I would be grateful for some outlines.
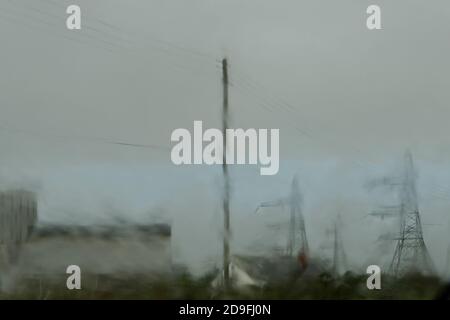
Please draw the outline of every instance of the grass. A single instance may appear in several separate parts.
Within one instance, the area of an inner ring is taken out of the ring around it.
[[[170,277],[166,276],[152,277],[144,275],[124,276],[117,277],[102,275],[82,275],[82,290],[67,290],[66,285],[66,274],[54,277],[17,278],[11,289],[0,293],[0,299],[143,299],[304,299],[434,299],[439,296],[444,287],[444,283],[438,278],[415,274],[411,274],[398,279],[382,274],[382,290],[368,290],[366,286],[367,276],[354,274],[349,272],[339,278],[333,278],[329,273],[323,273],[313,278],[303,278],[283,283],[271,283],[262,288],[248,288],[241,290],[232,289],[226,293],[212,289],[210,284],[216,273],[210,272],[200,277],[193,277],[190,273],[185,272],[176,276]]]

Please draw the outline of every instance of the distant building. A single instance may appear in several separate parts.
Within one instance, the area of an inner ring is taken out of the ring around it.
[[[171,272],[171,226],[166,224],[132,225],[123,224],[104,226],[74,226],[52,225],[37,227],[29,241],[24,247],[17,267],[19,272],[23,274],[35,275],[39,274],[56,275],[64,274],[68,265],[78,265],[84,273],[90,274],[118,276],[122,275],[139,274],[153,275],[165,274]]]
[[[31,235],[37,221],[37,204],[36,195],[32,192],[24,190],[11,190],[0,192],[0,260],[3,264],[8,265],[17,261],[22,245],[28,241]]]
[[[124,223],[120,223],[109,225],[79,226],[75,225],[37,225],[38,209],[36,195],[32,192],[21,190],[0,191],[0,270],[5,271],[14,268],[15,273],[25,275],[59,275],[64,274],[69,265],[79,265],[84,273],[113,275],[126,274],[159,274],[171,272],[171,226],[167,224],[148,224],[132,225]]]

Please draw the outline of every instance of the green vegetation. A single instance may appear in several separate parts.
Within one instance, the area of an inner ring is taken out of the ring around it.
[[[338,278],[333,278],[329,273],[323,273],[316,277],[302,278],[286,283],[269,284],[262,288],[248,288],[240,290],[231,290],[227,293],[211,289],[211,283],[216,273],[212,272],[196,278],[186,272],[177,276],[170,277],[123,276],[119,278],[108,276],[83,275],[82,290],[67,290],[65,275],[50,279],[39,278],[27,279],[17,279],[13,289],[6,292],[0,293],[0,299],[433,299],[437,298],[444,288],[444,283],[438,278],[413,274],[397,279],[386,275],[382,275],[382,290],[368,290],[366,286],[367,275],[356,275],[349,272]]]

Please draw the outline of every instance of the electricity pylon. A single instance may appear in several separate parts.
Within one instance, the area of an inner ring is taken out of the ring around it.
[[[301,208],[302,206],[302,197],[300,192],[298,180],[297,176],[294,176],[291,186],[291,190],[288,197],[268,202],[261,203],[256,210],[257,212],[260,208],[273,207],[289,207],[290,212],[290,216],[286,251],[286,255],[293,257],[296,255],[302,267],[306,267],[309,256],[309,249],[306,232],[305,223]]]
[[[333,274],[337,276],[348,270],[347,269],[347,261],[342,239],[341,234],[340,226],[341,220],[339,215],[334,225],[334,232],[333,265]]]
[[[446,258],[443,273],[442,271],[442,275],[446,281],[450,279],[450,244],[448,244],[446,255]],[[448,231],[450,231],[450,223],[449,221],[448,227]]]
[[[400,221],[400,227],[399,234],[394,238],[397,242],[394,254],[388,271],[397,277],[409,271],[418,271],[429,274],[434,272],[434,267],[423,238],[422,226],[418,204],[416,186],[416,175],[411,153],[407,151],[404,157],[404,166],[402,176],[398,179],[390,180],[389,185],[399,187],[399,192],[400,204],[397,208],[396,213],[392,212],[394,210],[386,210],[386,212],[377,212],[373,215],[384,217],[391,216],[398,216]],[[395,207],[390,207],[390,209],[395,209]]]
[[[450,244],[447,249],[446,261],[444,269],[443,276],[444,276],[446,280],[450,279]]]
[[[390,269],[393,274],[398,275],[408,270],[415,269],[427,273],[433,273],[434,268],[425,243],[423,237],[422,226],[418,206],[416,186],[416,176],[411,153],[408,150],[405,154],[403,180],[401,184],[400,197],[400,234],[391,264]]]

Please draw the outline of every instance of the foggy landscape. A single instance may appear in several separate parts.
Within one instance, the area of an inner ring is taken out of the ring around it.
[[[257,1],[220,0],[164,1],[77,0],[83,11],[84,34],[70,34],[55,27],[66,22],[65,9],[72,1],[26,0],[0,2],[0,111],[0,191],[23,189],[36,193],[38,220],[19,260],[16,273],[30,274],[54,260],[65,285],[65,267],[83,260],[90,261],[88,288],[96,285],[95,272],[114,278],[123,272],[145,273],[153,264],[175,277],[201,282],[201,298],[212,298],[211,285],[222,268],[223,214],[223,179],[221,166],[175,165],[170,160],[172,130],[192,127],[193,121],[202,120],[205,128],[222,128],[222,88],[221,59],[226,56],[229,62],[229,127],[234,128],[278,128],[280,132],[280,163],[277,175],[262,176],[257,165],[229,165],[232,256],[269,256],[285,248],[289,230],[289,205],[256,210],[260,204],[289,196],[294,176],[298,178],[299,200],[311,257],[310,270],[317,264],[317,274],[332,273],[336,239],[333,230],[338,223],[346,265],[341,274],[365,286],[367,266],[378,265],[387,274],[394,254],[400,218],[382,218],[370,214],[386,207],[399,206],[403,200],[398,185],[389,182],[404,175],[404,154],[409,149],[414,163],[415,187],[425,243],[435,270],[420,298],[432,298],[450,276],[450,143],[448,74],[450,3],[440,0],[423,11],[423,1],[378,1],[383,8],[383,30],[373,33],[363,28],[368,1],[328,1],[326,6],[316,1]],[[98,238],[95,230],[86,238],[81,228],[131,228],[156,224],[171,227],[162,234],[166,265],[144,237],[159,237],[155,230],[115,234]],[[63,227],[64,239],[45,240],[48,235],[38,232],[53,226]],[[386,293],[371,297],[361,293],[357,298],[400,297]],[[321,294],[310,292],[304,296],[317,299]],[[406,286],[409,281],[395,279]],[[81,246],[70,249],[74,242]]]

